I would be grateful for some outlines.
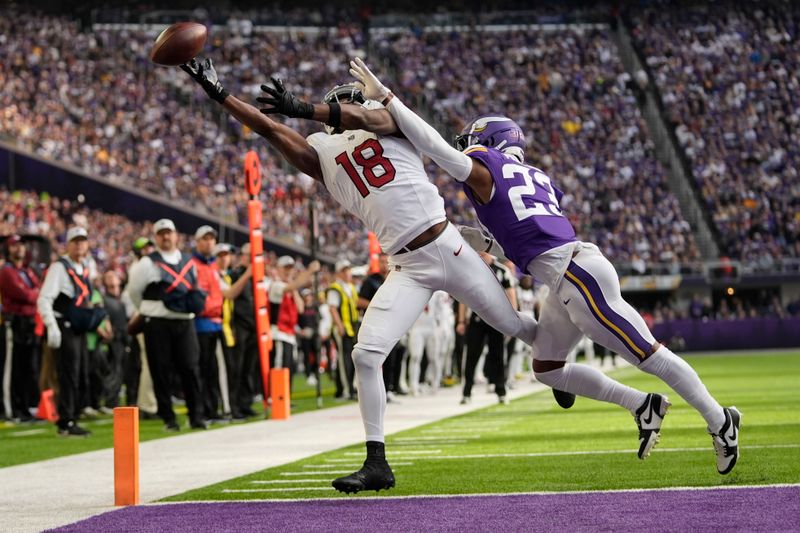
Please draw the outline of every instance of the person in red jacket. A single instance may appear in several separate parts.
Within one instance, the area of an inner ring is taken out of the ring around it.
[[[231,412],[226,380],[220,380],[220,367],[225,365],[221,352],[218,357],[217,349],[222,338],[223,299],[235,299],[241,292],[250,276],[249,272],[230,287],[222,277],[216,264],[214,249],[217,243],[217,232],[211,226],[203,225],[196,230],[195,237],[196,247],[192,257],[197,274],[198,287],[206,293],[205,307],[194,319],[200,350],[199,364],[200,368],[202,403],[206,418],[213,422],[229,420]]]
[[[37,275],[26,263],[27,247],[18,235],[12,235],[7,239],[8,261],[0,271],[0,294],[3,304],[3,316],[5,323],[9,325],[12,339],[10,394],[12,417],[24,422],[33,420],[29,408],[37,404],[39,394],[37,380],[37,372],[39,357],[39,343],[34,332],[35,326],[36,304],[39,293],[40,281]]]

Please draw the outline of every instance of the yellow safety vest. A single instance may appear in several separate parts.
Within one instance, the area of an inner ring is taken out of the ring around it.
[[[346,334],[351,337],[355,336],[354,324],[359,318],[357,306],[357,295],[355,287],[352,283],[349,284],[353,298],[349,297],[340,282],[336,281],[330,285],[330,288],[339,292],[341,299],[341,303],[339,309],[340,316],[345,329]]]
[[[233,300],[225,299],[223,300],[222,315],[222,328],[225,346],[230,347],[235,346],[235,338],[232,326],[232,321],[234,302]],[[225,282],[230,286],[232,283],[231,275],[220,273]]]

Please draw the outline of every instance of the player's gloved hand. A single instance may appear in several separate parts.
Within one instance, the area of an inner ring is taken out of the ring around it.
[[[48,325],[46,330],[47,334],[47,344],[50,348],[55,349],[60,348],[62,337],[61,332],[56,323]]]
[[[229,94],[223,87],[220,82],[211,60],[207,58],[203,61],[199,62],[194,59],[187,63],[179,66],[180,68],[199,84],[203,88],[210,98],[222,104]]]
[[[282,80],[272,77],[271,80],[274,87],[266,85],[261,85],[261,89],[270,96],[257,97],[257,102],[271,106],[260,109],[263,114],[281,114],[293,118],[312,119],[314,112],[314,107],[312,104],[302,101],[284,87]]]
[[[358,80],[356,84],[362,92],[366,99],[382,102],[390,94],[390,90],[382,84],[378,78],[374,75],[366,64],[359,58],[355,58],[350,64],[350,74]]]

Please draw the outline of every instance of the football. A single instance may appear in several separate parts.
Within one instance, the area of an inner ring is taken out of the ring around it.
[[[201,52],[207,39],[207,28],[202,24],[194,22],[180,22],[172,25],[163,31],[156,40],[150,52],[150,58],[154,63],[167,66],[173,66],[180,65],[189,61]]]

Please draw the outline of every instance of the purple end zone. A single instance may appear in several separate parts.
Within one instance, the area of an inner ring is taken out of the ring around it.
[[[347,532],[352,531],[540,531],[680,531],[703,530],[742,531],[794,531],[800,529],[800,486],[729,489],[640,491],[636,492],[575,493],[430,498],[361,498],[312,501],[191,503],[130,507],[104,514],[54,530],[61,532],[102,532],[229,531],[233,532],[292,531],[304,532],[323,531]]]

